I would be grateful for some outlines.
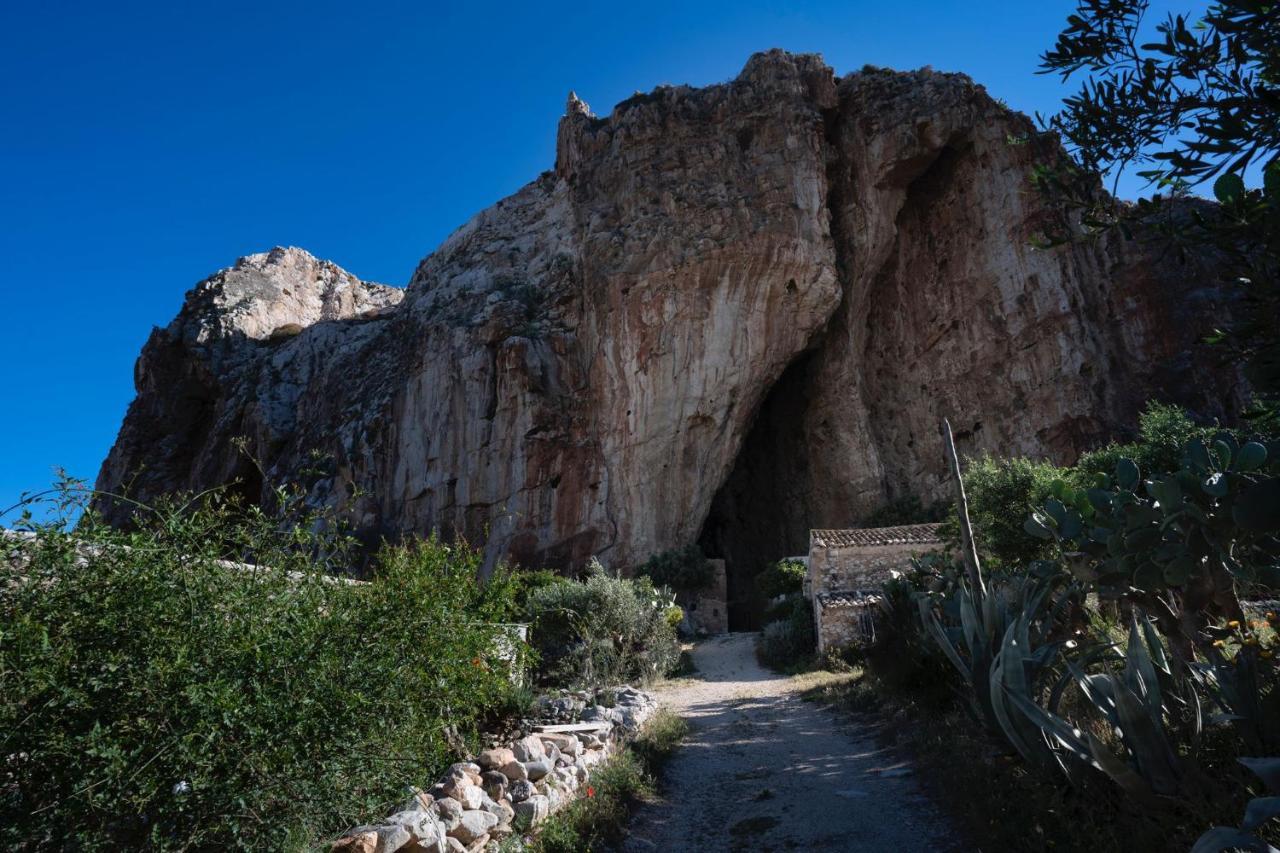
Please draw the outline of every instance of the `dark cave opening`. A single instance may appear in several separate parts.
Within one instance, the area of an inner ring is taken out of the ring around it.
[[[803,422],[813,352],[795,360],[778,379],[762,403],[738,453],[733,469],[717,492],[699,538],[699,544],[707,556],[726,560],[729,629],[733,631],[759,630],[762,626],[766,603],[756,589],[755,576],[769,564],[785,557],[808,553],[809,514],[809,468]]]

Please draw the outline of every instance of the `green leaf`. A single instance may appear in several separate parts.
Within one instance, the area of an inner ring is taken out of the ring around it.
[[[1218,178],[1215,182],[1213,188],[1214,194],[1218,201],[1224,204],[1232,203],[1244,193],[1244,184],[1239,174],[1227,173]]]
[[[1242,829],[1250,831],[1256,830],[1265,822],[1280,815],[1280,796],[1254,798],[1247,804],[1244,818],[1241,824]]]
[[[1280,794],[1280,758],[1265,758],[1244,757],[1236,759],[1263,781],[1269,791]]]
[[[1049,540],[1053,539],[1053,532],[1049,526],[1044,522],[1048,521],[1038,513],[1036,513],[1026,519],[1023,526],[1025,531],[1029,534],[1037,538],[1045,540]]]
[[[1236,470],[1244,472],[1256,470],[1265,463],[1267,456],[1266,447],[1260,443],[1251,441],[1242,446],[1235,461]]]
[[[1129,491],[1133,491],[1138,484],[1140,473],[1138,466],[1131,460],[1126,458],[1122,458],[1117,462],[1116,471],[1116,479],[1119,486],[1123,489]]]
[[[1214,827],[1201,835],[1191,849],[1191,853],[1219,853],[1238,849],[1260,853],[1270,853],[1275,850],[1256,836],[1230,827]]]
[[[1226,475],[1222,473],[1213,473],[1203,481],[1202,486],[1205,493],[1215,497],[1224,497],[1228,492],[1228,481]]]
[[[1280,160],[1276,160],[1269,164],[1264,172],[1264,184],[1265,192],[1269,200],[1274,204],[1280,203]]]

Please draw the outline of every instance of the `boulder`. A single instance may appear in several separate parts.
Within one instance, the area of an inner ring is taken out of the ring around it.
[[[555,765],[549,760],[543,757],[542,759],[525,762],[523,766],[527,774],[527,778],[533,781],[537,781],[553,771]]]
[[[537,794],[537,790],[533,783],[526,780],[522,780],[513,783],[510,789],[509,798],[512,803],[516,803],[524,801]]]
[[[512,746],[512,751],[516,759],[523,762],[535,761],[546,757],[546,751],[540,738],[534,735],[529,735],[515,742]]]
[[[517,821],[523,826],[528,827],[535,826],[543,821],[550,814],[551,806],[550,799],[546,795],[537,794],[515,804],[514,809]]]
[[[492,748],[484,751],[480,754],[477,760],[478,765],[483,768],[489,770],[499,769],[513,761],[517,758],[512,750],[507,748]]]
[[[501,771],[507,778],[513,782],[523,781],[528,779],[528,773],[523,763],[517,760],[513,760],[502,767]]]
[[[449,831],[449,836],[469,845],[488,834],[489,830],[497,826],[499,822],[498,816],[486,811],[477,809],[464,811],[457,826]]]

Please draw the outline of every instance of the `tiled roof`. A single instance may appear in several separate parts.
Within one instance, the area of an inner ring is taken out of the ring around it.
[[[874,604],[882,598],[878,592],[862,591],[837,591],[835,592],[820,593],[817,597],[820,606],[824,608],[837,607],[844,607]]]
[[[855,547],[906,544],[930,544],[942,542],[937,531],[941,525],[934,523],[890,527],[832,530],[811,530],[811,542],[814,547]]]

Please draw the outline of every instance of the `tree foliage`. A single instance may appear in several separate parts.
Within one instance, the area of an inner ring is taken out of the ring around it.
[[[1219,259],[1222,278],[1239,284],[1242,301],[1212,337],[1242,360],[1261,404],[1258,416],[1275,417],[1280,388],[1280,150],[1280,6],[1265,0],[1227,0],[1211,4],[1201,18],[1172,13],[1150,33],[1146,26],[1147,0],[1082,0],[1052,49],[1043,54],[1041,72],[1083,77],[1077,93],[1065,99],[1064,109],[1044,122],[1060,135],[1076,162],[1047,163],[1037,171],[1036,183],[1080,214],[1047,236],[1052,243],[1070,239],[1078,221],[1088,230],[1120,228],[1132,236],[1135,220],[1150,226],[1146,230],[1182,248],[1209,249]],[[1110,172],[1117,178],[1128,167],[1137,167],[1159,194],[1124,206],[1097,190],[1096,174]],[[1192,188],[1211,179],[1219,208],[1180,202]],[[1260,173],[1262,186],[1246,187],[1246,178]]]

